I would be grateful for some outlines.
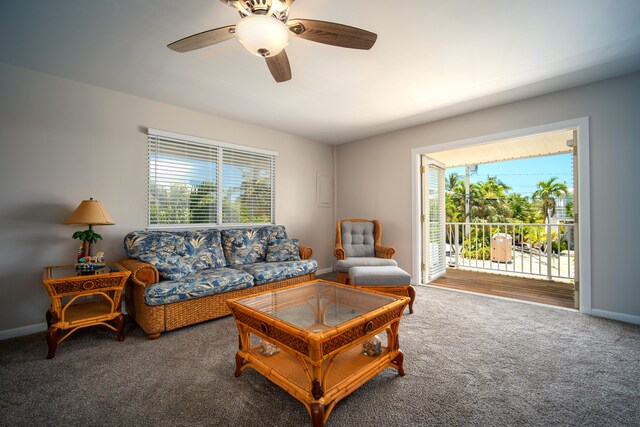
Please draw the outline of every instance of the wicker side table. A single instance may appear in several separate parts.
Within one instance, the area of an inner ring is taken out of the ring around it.
[[[115,262],[91,274],[81,274],[76,271],[73,266],[63,266],[45,267],[43,273],[43,284],[47,291],[51,300],[51,306],[46,315],[48,328],[46,336],[48,347],[47,359],[53,358],[59,344],[80,328],[97,325],[103,325],[115,331],[118,341],[124,340],[124,317],[121,311],[121,294],[130,272]],[[70,330],[63,337],[62,330]],[[106,322],[114,321],[115,327]]]

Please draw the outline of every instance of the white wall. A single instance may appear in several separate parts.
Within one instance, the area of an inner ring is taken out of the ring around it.
[[[411,149],[514,130],[588,116],[590,120],[591,254],[592,266],[580,266],[592,270],[592,306],[594,314],[623,318],[633,321],[640,321],[640,275],[637,270],[640,238],[640,226],[634,222],[640,209],[638,164],[640,160],[640,72],[604,81],[398,131],[339,146],[337,156],[338,218],[360,217],[381,219],[383,226],[383,244],[393,246],[397,249],[396,259],[405,270],[411,271]]]
[[[42,267],[49,265],[65,265],[73,262],[78,243],[70,237],[81,226],[61,225],[67,215],[84,199],[91,197],[101,200],[117,225],[96,228],[105,238],[95,248],[105,252],[108,260],[116,260],[124,256],[122,241],[125,234],[146,226],[146,128],[150,127],[227,142],[278,151],[276,182],[276,221],[286,226],[291,237],[300,239],[301,244],[312,247],[320,268],[333,267],[333,209],[316,207],[316,172],[333,176],[332,147],[327,145],[272,130],[225,119],[6,65],[0,65],[0,332],[22,328],[10,334],[32,331],[28,326],[42,323],[49,301],[41,281]]]

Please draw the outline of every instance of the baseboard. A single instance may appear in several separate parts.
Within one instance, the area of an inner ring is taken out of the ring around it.
[[[319,275],[331,273],[335,270],[331,267],[329,268],[319,269],[316,271],[316,275]]]
[[[604,310],[596,309],[591,309],[591,315],[604,318],[625,322],[635,324],[640,324],[640,316],[608,311]]]
[[[28,335],[35,333],[44,332],[47,330],[47,326],[46,322],[42,322],[42,323],[25,326],[2,331],[0,331],[0,341],[16,337]],[[127,315],[126,310],[123,303],[122,308],[122,314]]]
[[[20,336],[29,335],[35,333],[43,332],[47,330],[47,326],[46,322],[42,322],[42,323],[10,329],[8,330],[0,331],[0,340],[8,339]]]

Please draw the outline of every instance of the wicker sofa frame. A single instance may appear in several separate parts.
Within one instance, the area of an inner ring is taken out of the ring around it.
[[[118,262],[131,273],[125,288],[125,304],[127,312],[138,324],[151,340],[159,338],[162,332],[170,331],[186,326],[226,316],[232,314],[226,304],[227,299],[241,297],[309,281],[315,279],[315,273],[300,276],[284,280],[258,285],[248,288],[192,299],[154,306],[147,305],[144,300],[145,287],[159,282],[159,273],[153,265],[131,258],[125,258]],[[312,248],[299,246],[300,259],[306,260],[311,258]]]

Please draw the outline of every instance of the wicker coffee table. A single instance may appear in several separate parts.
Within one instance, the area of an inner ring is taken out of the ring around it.
[[[244,369],[251,367],[282,388],[305,405],[315,426],[323,426],[336,403],[387,367],[394,367],[403,376],[403,355],[399,348],[398,329],[401,316],[410,299],[376,292],[362,290],[330,282],[317,280],[248,297],[227,300],[236,322],[239,333],[239,350],[236,355],[235,377],[239,376]],[[368,340],[385,331],[387,344],[381,347],[379,355],[363,355],[363,343],[374,344]],[[272,355],[254,338],[252,343],[252,334],[282,350]]]

